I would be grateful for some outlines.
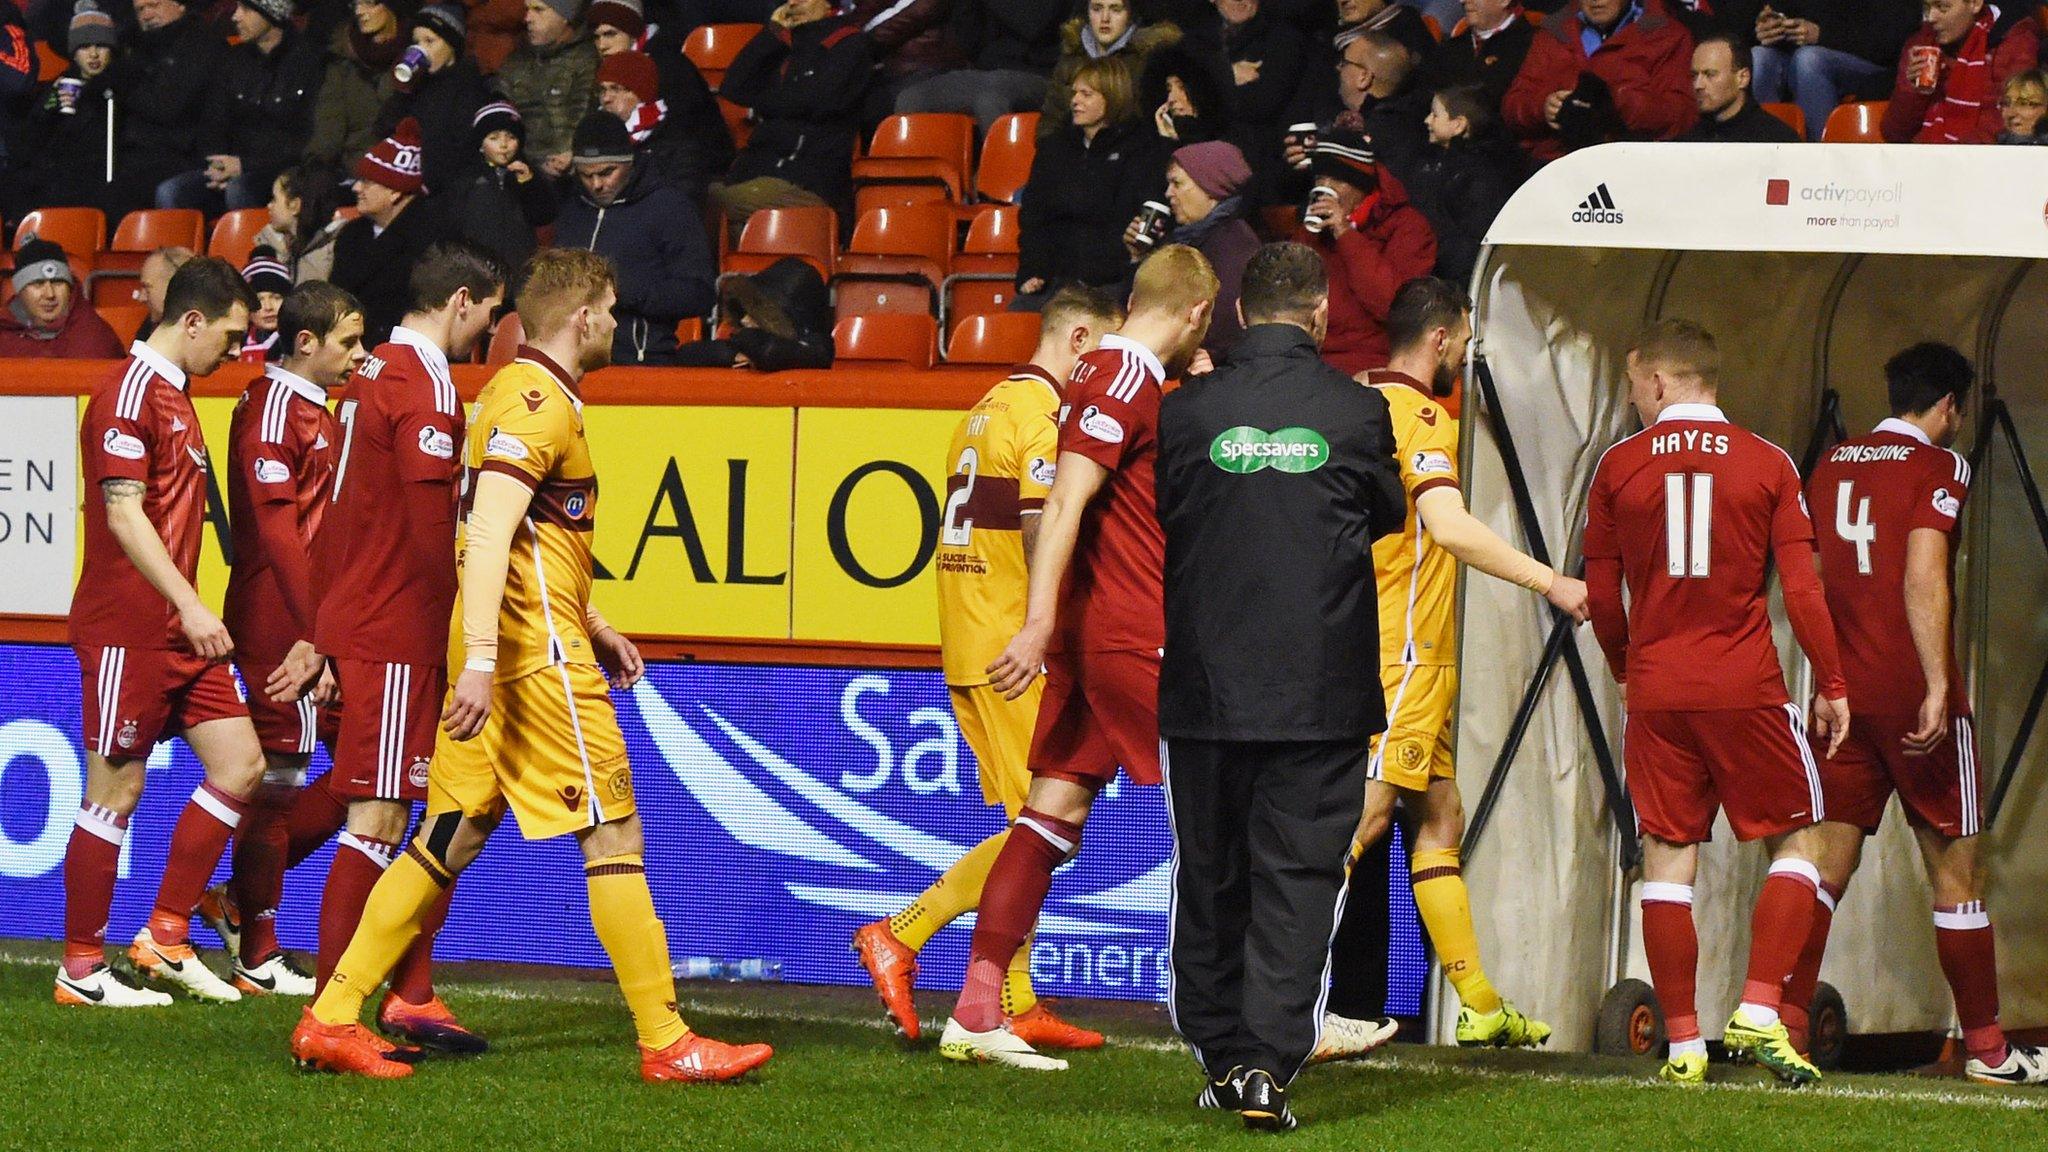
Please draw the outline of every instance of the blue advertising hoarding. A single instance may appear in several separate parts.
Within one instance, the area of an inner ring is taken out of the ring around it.
[[[634,765],[635,792],[648,834],[647,870],[675,958],[779,961],[786,981],[860,985],[866,978],[846,946],[855,927],[901,908],[965,850],[1001,827],[1001,811],[983,804],[971,754],[951,715],[942,678],[937,671],[679,663],[650,665],[643,683],[614,697]],[[1161,1000],[1167,988],[1168,833],[1162,792],[1118,781],[1098,799],[1080,857],[1056,876],[1031,957],[1034,979],[1050,995]],[[78,669],[68,648],[0,644],[0,937],[55,938],[62,932],[62,859],[81,794]],[[605,967],[606,959],[588,925],[584,885],[574,840],[524,842],[509,819],[461,881],[436,953],[440,958]],[[124,942],[148,915],[174,821],[201,773],[182,741],[158,746],[123,856],[108,940]],[[1419,1014],[1428,961],[1403,873],[1393,885],[1387,1010],[1398,1015]],[[278,929],[287,946],[311,950],[330,846],[290,874]],[[969,915],[935,937],[923,955],[920,986],[957,988],[973,920]]]

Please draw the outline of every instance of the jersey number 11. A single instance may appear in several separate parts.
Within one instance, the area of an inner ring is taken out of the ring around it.
[[[1674,578],[1707,578],[1710,573],[1710,537],[1714,476],[1709,473],[1672,473],[1665,476],[1668,574]]]

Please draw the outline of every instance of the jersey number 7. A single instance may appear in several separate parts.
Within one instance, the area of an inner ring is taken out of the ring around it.
[[[1709,473],[1670,473],[1665,476],[1665,494],[1667,529],[1667,571],[1672,578],[1707,578],[1710,574],[1710,538],[1714,476]]]

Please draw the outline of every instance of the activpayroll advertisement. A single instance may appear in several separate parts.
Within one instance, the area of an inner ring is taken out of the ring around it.
[[[647,870],[677,964],[696,958],[777,961],[786,981],[860,985],[867,978],[846,948],[855,927],[901,908],[969,847],[1001,828],[1001,811],[982,804],[971,754],[959,734],[938,672],[663,663],[615,701],[631,754],[636,796],[648,835]],[[1168,978],[1169,841],[1162,792],[1118,781],[1097,802],[1079,858],[1057,874],[1033,948],[1032,971],[1042,991],[1056,995],[1161,1001]],[[78,666],[68,648],[0,644],[0,937],[57,938],[63,933],[62,859],[82,790]],[[573,838],[527,843],[509,819],[460,882],[436,955],[449,960],[489,960],[600,967],[607,962],[588,925],[584,881]],[[125,943],[149,914],[176,815],[201,776],[181,741],[158,747],[124,852],[108,940]],[[311,950],[330,847],[290,873],[278,925],[287,946]],[[1411,928],[1393,933],[1388,1011],[1415,1015],[1428,971],[1419,936]],[[934,938],[921,961],[923,985],[958,987],[973,921],[971,913]],[[1397,926],[1414,924],[1404,882],[1395,884]]]

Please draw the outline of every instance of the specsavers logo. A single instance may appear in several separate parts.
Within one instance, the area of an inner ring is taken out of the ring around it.
[[[1237,426],[1220,433],[1211,443],[1210,458],[1219,469],[1236,474],[1250,474],[1268,468],[1287,473],[1305,473],[1315,471],[1328,461],[1330,450],[1326,439],[1314,430],[1300,427],[1288,427],[1269,433],[1252,426]]]

